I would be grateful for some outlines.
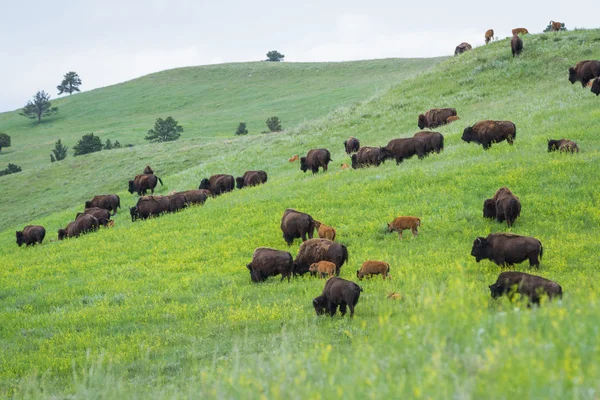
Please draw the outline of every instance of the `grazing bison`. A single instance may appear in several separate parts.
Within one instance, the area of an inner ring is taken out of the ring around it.
[[[82,215],[74,221],[70,222],[65,229],[58,229],[58,240],[62,240],[65,238],[77,237],[88,232],[97,230],[99,227],[99,222],[93,215],[87,214]]]
[[[167,196],[169,203],[168,212],[176,212],[185,208],[188,206],[188,201],[186,197],[183,193],[179,192]]]
[[[293,155],[294,156],[290,158],[289,157],[288,162],[292,163],[290,162],[294,162],[299,159],[299,155]]]
[[[513,37],[514,35],[523,34],[527,34],[529,33],[527,29],[525,28],[516,28],[512,30]]]
[[[516,125],[510,121],[499,121],[485,120],[478,122],[474,125],[464,129],[462,137],[462,140],[468,143],[473,142],[481,144],[485,150],[491,147],[492,143],[497,143],[506,140],[511,146],[516,138]]]
[[[156,216],[169,211],[170,207],[170,202],[168,196],[144,196],[139,198],[137,203],[135,207],[130,208],[130,214],[133,222],[137,219],[146,219],[152,216]]]
[[[40,226],[33,225],[29,225],[24,227],[22,231],[16,231],[16,244],[20,247],[24,244],[27,246],[31,245],[35,245],[37,243],[42,244],[46,232],[44,227]]]
[[[483,259],[488,259],[501,266],[508,265],[512,265],[516,263],[520,263],[528,259],[531,266],[535,266],[539,268],[540,261],[543,255],[543,247],[541,242],[536,238],[506,233],[489,234],[486,238],[480,237],[476,238],[473,244],[471,255],[479,262]]]
[[[313,275],[319,274],[321,278],[327,276],[330,278],[334,276],[336,270],[336,266],[334,263],[327,261],[318,261],[320,262],[311,264],[309,268],[309,272]]]
[[[418,125],[419,129],[431,128],[432,129],[445,124],[448,123],[448,118],[452,117],[457,116],[456,109],[452,108],[435,108],[429,110],[424,114],[420,114],[418,117]]]
[[[562,298],[562,288],[558,283],[541,277],[521,272],[510,271],[500,273],[495,283],[489,286],[491,297],[495,299],[506,294],[512,298],[515,293],[517,293],[528,298],[529,303],[539,304],[542,296],[547,295],[550,300],[556,297]]]
[[[402,240],[402,234],[403,230],[410,229],[415,238],[418,234],[418,228],[421,223],[419,218],[410,216],[405,216],[403,217],[399,217],[395,218],[392,222],[387,224],[388,228],[388,232],[392,232],[396,231],[399,235],[399,240]]]
[[[363,146],[358,150],[357,154],[353,154],[351,157],[351,164],[353,169],[369,166],[378,166],[385,161],[385,157],[384,153],[382,149],[378,147],[373,147]]]
[[[521,205],[519,198],[512,193],[509,188],[504,187],[497,190],[493,198],[484,201],[483,212],[483,216],[486,218],[496,218],[497,223],[506,220],[508,227],[511,227],[516,219],[520,215]]]
[[[327,149],[313,149],[308,152],[306,156],[300,158],[300,167],[303,172],[306,172],[309,168],[313,174],[318,173],[320,167],[322,167],[323,171],[327,171],[328,164],[331,160],[330,153]]]
[[[551,29],[552,31],[556,32],[560,31],[562,27],[562,23],[560,22],[550,21]]]
[[[582,87],[586,87],[589,81],[595,78],[600,77],[600,61],[594,60],[584,60],[586,61],[581,61],[576,64],[575,67],[570,67],[568,71],[569,71],[569,81],[573,84],[578,81],[582,83]]]
[[[492,39],[493,41],[494,34],[494,30],[492,29],[490,29],[485,32],[485,44],[488,44]]]
[[[564,138],[557,140],[547,140],[548,144],[548,152],[556,151],[565,152],[579,152],[578,145],[573,141]]]
[[[413,137],[420,137],[424,138],[426,147],[426,153],[434,152],[439,153],[443,150],[444,146],[444,138],[442,134],[438,132],[423,131],[415,133]]]
[[[94,216],[98,221],[101,226],[107,227],[110,221],[110,211],[102,208],[96,207],[86,208],[83,213],[77,213],[75,219],[77,219],[81,216],[87,214]]]
[[[591,86],[591,92],[597,95],[597,96],[600,95],[600,77],[595,79],[594,79]]]
[[[259,171],[246,171],[242,177],[236,177],[237,189],[241,189],[244,187],[255,186],[261,184],[267,183],[267,173],[261,170]]]
[[[162,179],[153,174],[140,174],[135,176],[133,180],[129,180],[128,185],[129,183],[128,191],[132,194],[135,192],[137,192],[139,196],[146,195],[147,190],[151,190],[152,195],[158,182],[163,185]]]
[[[346,246],[326,239],[314,238],[316,239],[310,239],[301,244],[298,254],[294,262],[294,274],[302,275],[307,272],[309,272],[310,265],[317,263],[320,261],[328,261],[333,262],[336,266],[336,275],[339,276],[342,265],[348,261],[348,252]]]
[[[455,56],[463,53],[472,49],[472,47],[469,43],[463,42],[456,47],[455,50],[454,54]]]
[[[404,159],[408,159],[415,155],[417,155],[419,159],[425,158],[427,146],[426,141],[423,137],[413,137],[411,138],[400,138],[391,140],[385,147],[381,148],[384,159],[393,158],[396,160],[396,164],[402,163]]]
[[[85,202],[85,208],[87,209],[95,207],[102,208],[111,211],[114,216],[117,212],[117,209],[120,208],[120,199],[118,195],[112,194],[107,195],[98,195],[93,197],[93,199]]]
[[[332,318],[336,313],[338,306],[340,310],[341,315],[344,316],[348,306],[350,309],[350,317],[352,318],[354,314],[354,309],[359,299],[362,288],[355,283],[341,278],[333,277],[327,281],[321,295],[312,300],[317,315],[321,315],[328,312]]]
[[[343,142],[343,144],[345,148],[346,153],[349,155],[354,152],[358,151],[360,147],[360,143],[359,140],[351,136],[348,140]]]
[[[456,121],[460,120],[461,119],[457,116],[449,116],[446,120],[446,124],[449,124]]]
[[[362,280],[365,275],[369,277],[373,275],[381,274],[384,281],[388,277],[390,277],[389,274],[390,267],[388,263],[380,261],[368,260],[363,263],[360,270],[357,270],[357,276],[359,280]]]
[[[261,247],[256,249],[253,254],[252,261],[246,266],[250,272],[250,275],[253,282],[260,282],[265,280],[270,276],[282,275],[282,282],[286,277],[289,281],[293,271],[293,259],[290,253],[274,249]]]
[[[521,38],[516,34],[512,37],[511,42],[511,49],[513,58],[516,55],[520,55],[523,49],[523,42]]]
[[[143,174],[149,175],[154,174],[154,172],[150,166],[148,165],[147,164],[143,171]]]
[[[328,239],[332,241],[335,241],[336,234],[336,230],[334,228],[321,223],[320,221],[315,220],[314,222],[319,238],[324,238]]]
[[[235,180],[232,175],[222,174],[214,175],[207,179],[207,178],[202,179],[198,189],[204,189],[209,190],[213,193],[214,197],[227,192],[233,191],[235,187]]]
[[[187,200],[188,205],[197,204],[203,205],[208,198],[212,196],[212,192],[208,190],[204,189],[197,189],[195,190],[190,190],[181,192]]]
[[[280,227],[283,233],[283,237],[287,244],[291,245],[296,238],[301,238],[304,243],[307,239],[307,234],[309,239],[313,238],[315,223],[314,219],[308,214],[297,211],[293,209],[286,209],[283,214]]]

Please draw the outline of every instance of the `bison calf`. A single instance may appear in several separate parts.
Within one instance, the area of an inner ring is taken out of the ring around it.
[[[16,244],[20,247],[24,244],[27,246],[31,245],[35,245],[37,243],[42,244],[46,232],[44,227],[40,226],[33,225],[29,225],[24,227],[22,231],[16,231]]]
[[[485,44],[488,44],[492,39],[493,41],[494,34],[494,30],[492,29],[490,29],[485,32]]]
[[[335,241],[336,234],[336,230],[334,228],[321,223],[320,221],[315,220],[314,222],[319,238],[323,238],[328,239],[332,241]]]
[[[529,260],[530,266],[535,266],[539,268],[540,261],[543,255],[543,247],[541,242],[537,238],[505,233],[489,234],[486,238],[480,237],[476,238],[473,244],[471,254],[479,262],[483,259],[488,259],[501,266],[511,265]]]
[[[368,260],[363,263],[360,270],[357,270],[357,276],[360,281],[366,276],[370,276],[374,275],[381,274],[384,280],[389,277],[389,273],[390,267],[388,263],[380,261]]]
[[[256,249],[253,254],[252,261],[246,266],[250,272],[250,275],[253,282],[260,282],[265,280],[270,276],[282,275],[282,282],[286,277],[289,281],[293,271],[293,260],[291,254],[287,252],[268,248],[261,247]]]
[[[318,261],[320,262],[311,264],[309,268],[309,272],[313,275],[319,274],[322,279],[326,274],[329,278],[333,277],[336,271],[336,266],[334,263],[327,261]]]
[[[514,35],[523,34],[527,34],[529,33],[527,29],[525,28],[516,28],[512,30],[513,37]]]
[[[355,307],[358,302],[362,288],[355,283],[341,278],[333,277],[327,281],[321,295],[312,300],[317,315],[322,315],[327,311],[332,318],[336,313],[338,306],[343,317],[346,313],[347,305],[350,309],[350,317],[353,317]]]
[[[553,140],[547,140],[548,144],[548,152],[556,151],[565,152],[569,152],[574,153],[579,151],[578,145],[573,141],[565,139]]]
[[[410,216],[406,216],[404,217],[399,217],[395,218],[392,222],[387,224],[388,228],[388,232],[394,232],[394,231],[398,232],[400,241],[402,238],[402,234],[403,230],[410,229],[415,237],[418,235],[418,228],[421,222],[419,218]]]
[[[516,293],[528,298],[529,302],[535,304],[539,304],[542,296],[547,295],[549,299],[556,297],[562,298],[562,287],[557,283],[541,277],[520,272],[502,272],[498,277],[496,282],[489,286],[491,297],[495,299],[505,294],[511,297]]]

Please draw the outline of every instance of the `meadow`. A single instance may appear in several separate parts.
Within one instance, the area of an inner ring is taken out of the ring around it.
[[[391,88],[278,134],[139,146],[95,154],[1,178],[3,219],[0,235],[0,395],[17,398],[290,398],[294,399],[355,398],[597,398],[600,390],[599,303],[597,288],[600,220],[598,183],[600,100],[580,85],[567,82],[567,69],[581,59],[600,59],[600,29],[525,36],[523,56],[512,59],[507,38],[447,60],[421,73],[390,82]],[[350,257],[340,276],[356,281],[356,271],[367,258],[390,262],[393,280],[369,279],[358,283],[364,288],[354,318],[316,317],[311,300],[321,293],[325,281],[305,276],[285,283],[274,277],[261,284],[252,284],[246,267],[256,247],[266,246],[298,253],[299,240],[288,248],[279,229],[281,214],[291,206],[337,228],[339,242],[347,245]],[[539,271],[520,263],[514,268],[560,282],[564,298],[529,310],[524,303],[490,299],[488,287],[502,269],[488,261],[476,263],[469,253],[476,236],[505,231],[537,237],[545,247]],[[262,169],[270,174],[264,186],[237,190],[181,212],[131,224],[127,210],[138,198],[123,191],[126,178],[140,172],[148,162],[165,182],[159,193],[195,188],[201,178],[218,172],[240,176],[245,170]],[[362,170],[339,170],[339,164],[349,161],[341,142],[356,135],[363,145],[385,145],[389,140],[417,133],[417,115],[431,107],[456,107],[461,120],[436,129],[446,137],[443,153]],[[56,229],[67,224],[92,194],[117,191],[124,207],[115,218],[115,227],[66,241],[54,242]],[[508,119],[517,124],[516,144],[497,143],[489,150],[460,141],[463,128],[483,119]],[[512,228],[482,218],[482,203],[500,186],[509,186],[522,201],[523,211]],[[319,146],[330,149],[333,160],[328,173],[304,174],[286,158]],[[43,246],[19,249],[14,242],[14,228],[30,223],[45,225],[49,234]],[[386,233],[386,223],[400,215],[416,215],[423,221],[418,238]],[[582,152],[574,155],[547,152],[546,138],[576,140]],[[42,194],[29,178],[48,186]],[[394,302],[385,297],[395,291],[402,297]]]

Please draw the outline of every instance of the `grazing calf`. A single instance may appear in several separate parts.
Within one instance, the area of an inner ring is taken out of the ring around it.
[[[355,283],[338,277],[333,277],[327,281],[321,295],[312,300],[317,315],[322,315],[327,311],[332,318],[336,314],[338,306],[343,317],[346,313],[346,307],[350,307],[350,317],[352,318],[354,314],[354,309],[359,299],[362,288]]]
[[[569,152],[574,153],[579,151],[578,145],[573,141],[564,138],[559,140],[548,140],[548,152],[556,151],[565,152]]]
[[[328,239],[332,241],[335,241],[336,234],[336,230],[334,228],[321,223],[320,221],[315,220],[314,222],[319,238],[323,238]]]
[[[523,49],[523,42],[521,38],[516,34],[512,37],[511,42],[511,49],[513,58],[516,55],[520,55]]]
[[[387,297],[388,299],[393,300],[397,300],[401,298],[401,296],[400,294],[396,292],[391,292]]]
[[[519,198],[513,194],[509,188],[504,187],[497,190],[493,198],[484,201],[483,212],[484,218],[496,218],[497,223],[506,220],[508,227],[511,227],[514,223],[517,217],[520,216],[521,206]]]
[[[290,280],[293,270],[293,259],[290,253],[274,249],[261,247],[256,249],[253,254],[252,261],[246,267],[250,272],[251,280],[254,282],[260,282],[265,280],[270,276],[282,275],[282,281],[286,278]]]
[[[399,239],[402,240],[402,234],[403,230],[410,229],[415,238],[418,234],[418,228],[421,222],[419,218],[411,216],[406,216],[402,217],[398,217],[394,219],[392,223],[388,223],[388,232],[392,232],[396,231],[399,235]]]
[[[309,272],[313,275],[319,274],[322,279],[326,274],[330,278],[334,276],[336,271],[336,266],[334,263],[327,261],[319,261],[318,263],[314,263],[309,266]]]
[[[358,151],[360,147],[360,142],[357,138],[351,137],[348,140],[343,142],[343,144],[345,148],[346,153],[349,155],[354,152]]]
[[[514,35],[523,34],[527,34],[529,33],[527,29],[525,28],[516,28],[512,30],[513,37]]]
[[[479,262],[483,259],[488,259],[500,266],[511,265],[528,260],[530,265],[538,268],[543,255],[543,247],[541,242],[537,238],[505,233],[489,234],[486,238],[480,237],[476,238],[473,244],[471,255]]]
[[[293,209],[286,209],[283,214],[281,221],[280,227],[282,231],[284,240],[285,240],[289,247],[296,238],[301,238],[304,243],[307,239],[308,234],[308,239],[312,239],[314,234],[315,222],[313,218],[308,214],[297,211]]]
[[[505,294],[512,298],[515,293],[517,293],[528,298],[529,303],[539,304],[542,296],[546,294],[550,300],[556,297],[562,298],[563,293],[560,285],[555,282],[538,276],[532,275],[526,273],[510,271],[500,273],[495,283],[489,286],[491,297],[495,299]]]
[[[350,168],[348,164],[344,163],[342,164],[341,165],[341,169],[344,170]]]
[[[46,232],[44,227],[40,226],[33,225],[29,225],[24,227],[22,231],[16,231],[16,244],[20,247],[24,244],[27,246],[31,245],[35,245],[37,243],[42,244]]]
[[[485,32],[485,44],[488,44],[492,39],[493,41],[494,34],[494,30],[492,29],[490,29]]]
[[[449,116],[446,120],[446,124],[449,124],[456,121],[460,120],[461,119],[457,116],[455,115],[453,116]]]
[[[293,157],[289,158],[288,161],[289,162],[291,163],[294,162],[299,159],[299,155],[293,155]]]
[[[357,276],[360,281],[366,276],[370,276],[374,275],[381,274],[383,279],[390,278],[389,272],[390,268],[389,264],[385,262],[372,260],[368,260],[363,263],[360,270],[357,270]]]

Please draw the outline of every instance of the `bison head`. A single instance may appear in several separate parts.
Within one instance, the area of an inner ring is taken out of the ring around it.
[[[598,78],[597,78],[593,81],[591,89],[591,92],[596,94],[597,96],[600,95],[600,77]]]
[[[472,127],[468,127],[464,129],[461,139],[466,142],[469,143],[473,140],[473,131]]]
[[[310,273],[313,274],[318,272],[318,265],[315,263],[314,263],[310,265],[309,270]]]
[[[133,223],[138,217],[139,219],[138,207],[136,206],[130,208],[130,213],[132,221]]]
[[[63,240],[66,236],[66,230],[64,229],[59,229],[58,232],[58,240]]]
[[[483,210],[483,217],[486,218],[495,218],[496,216],[496,205],[494,200],[492,199],[487,199],[484,201]]]
[[[349,153],[347,147],[347,142],[349,141],[344,141],[343,144],[344,148],[345,148],[347,153]]]
[[[478,237],[474,241],[471,253],[472,256],[475,257],[477,262],[480,262],[481,259],[488,258],[488,253],[490,245],[486,238]]]
[[[560,145],[560,141],[558,140],[551,140],[549,139],[547,140],[548,144],[548,152],[550,152],[558,150]]]
[[[362,280],[364,276],[364,273],[359,270],[356,271],[357,274],[357,278],[360,280]]]
[[[128,183],[129,187],[128,188],[129,193],[132,194],[136,191],[135,189],[135,185],[133,180],[129,180]]]
[[[238,189],[242,189],[244,186],[244,178],[242,177],[237,177],[236,179],[237,187]]]
[[[327,301],[324,295],[321,295],[313,299],[313,305],[318,316],[324,314],[326,310]]]
[[[24,241],[23,240],[23,232],[21,231],[16,231],[16,243],[17,243],[19,247],[21,247]]]
[[[357,155],[355,154],[354,153],[351,157],[351,165],[353,169],[357,169],[358,168],[357,161]]]
[[[497,282],[489,286],[489,288],[491,293],[491,297],[495,299],[503,295],[504,291],[504,287],[500,284]]]
[[[306,162],[306,157],[301,157],[300,160],[300,169],[304,172],[306,172],[308,169],[307,160]]]
[[[86,201],[84,205],[84,208],[92,208],[92,202],[90,201]]]
[[[569,80],[573,85],[577,80],[577,75],[576,70],[572,67],[570,67],[568,71],[569,73]]]
[[[422,114],[421,113],[418,117],[418,126],[420,129],[424,129],[425,127],[425,116]]]
[[[201,180],[199,187],[199,189],[210,189],[210,183],[208,179],[206,178],[205,178]]]

